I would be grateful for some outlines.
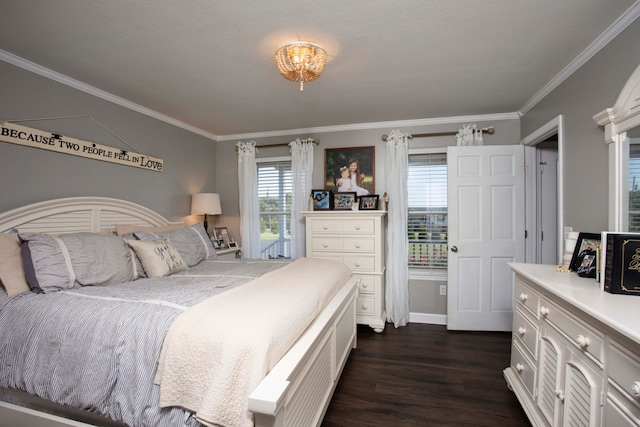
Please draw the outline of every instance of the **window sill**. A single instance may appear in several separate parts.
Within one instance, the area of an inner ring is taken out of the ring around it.
[[[442,271],[438,271],[423,269],[415,269],[409,268],[409,279],[412,280],[435,281],[444,281],[446,282],[448,278],[448,274],[446,270]]]

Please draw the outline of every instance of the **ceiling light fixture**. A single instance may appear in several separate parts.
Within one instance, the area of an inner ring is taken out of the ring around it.
[[[320,77],[324,69],[327,57],[326,51],[320,46],[314,43],[302,41],[284,44],[275,52],[275,59],[277,67],[281,75],[287,79],[296,82],[300,81],[300,91],[303,91],[303,83],[315,80]]]

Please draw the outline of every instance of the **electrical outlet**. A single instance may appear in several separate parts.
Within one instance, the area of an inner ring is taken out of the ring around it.
[[[446,285],[440,285],[440,295],[444,295],[448,294],[446,292]]]

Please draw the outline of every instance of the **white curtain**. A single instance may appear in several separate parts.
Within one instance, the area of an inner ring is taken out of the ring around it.
[[[259,207],[258,202],[258,185],[257,168],[255,158],[256,149],[254,140],[249,142],[239,142],[235,145],[238,147],[238,169],[239,191],[240,221],[240,231],[244,258],[253,259],[261,258],[260,237]]]
[[[389,196],[388,209],[386,286],[385,298],[387,315],[387,321],[393,323],[395,327],[405,326],[409,320],[409,297],[408,242],[407,230],[408,214],[408,193],[407,189],[408,169],[408,144],[409,134],[404,134],[397,130],[393,130],[387,139],[385,161],[385,175],[387,183],[387,192]]]
[[[484,145],[483,133],[482,129],[478,129],[475,123],[473,124],[467,124],[460,128],[456,136],[457,146],[465,146]]]
[[[308,139],[302,140],[298,139],[289,143],[292,160],[291,168],[292,174],[292,193],[290,234],[291,250],[291,259],[304,257],[306,252],[305,229],[305,225],[304,218],[301,212],[309,209],[309,199],[311,192],[311,183],[313,168],[313,161],[314,139]]]

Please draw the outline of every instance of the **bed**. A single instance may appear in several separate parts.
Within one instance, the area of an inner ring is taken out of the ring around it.
[[[218,259],[200,223],[189,227],[170,221],[143,206],[128,201],[99,197],[73,197],[37,203],[0,214],[0,232],[5,240],[18,231],[21,258],[26,258],[24,273],[31,291],[0,293],[0,418],[18,426],[135,425],[172,426],[227,425],[272,427],[320,425],[351,349],[356,345],[355,303],[357,282],[339,262],[309,259],[275,261]],[[10,257],[0,259],[0,280],[9,283],[2,274]]]

